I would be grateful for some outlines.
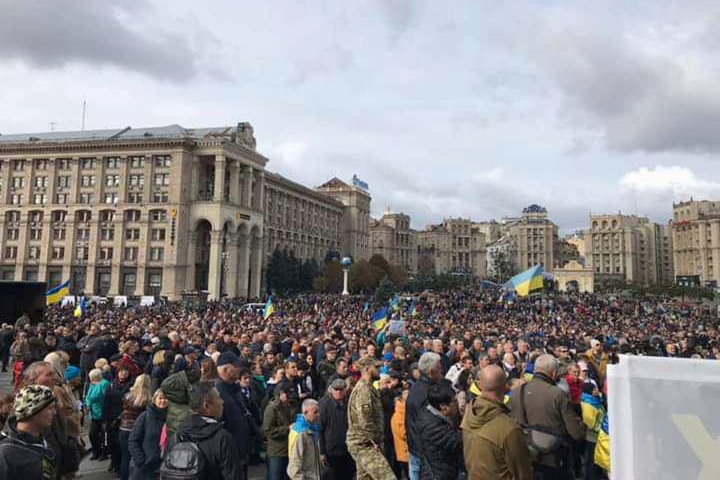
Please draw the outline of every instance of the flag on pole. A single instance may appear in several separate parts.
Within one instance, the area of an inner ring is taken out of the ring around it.
[[[390,299],[389,303],[389,307],[394,311],[398,310],[400,300],[396,294]]]
[[[388,318],[388,309],[389,308],[385,307],[374,313],[372,319],[373,325],[376,331],[380,330],[387,324]]]
[[[64,297],[70,295],[69,285],[71,280],[67,280],[67,281],[56,286],[52,288],[46,292],[46,300],[48,305],[56,303],[61,302]]]
[[[273,297],[269,296],[264,309],[263,316],[266,321],[273,313],[275,309],[272,302],[272,298]]]
[[[415,317],[417,314],[417,306],[415,301],[413,301],[409,307],[407,311],[407,315],[413,317]]]
[[[86,302],[85,297],[81,297],[80,301],[79,302],[74,311],[74,316],[78,318],[81,318],[84,314],[86,310]]]
[[[520,273],[509,280],[504,286],[508,290],[512,291],[513,289],[517,294],[517,296],[522,297],[527,296],[531,291],[543,288],[543,267],[540,265],[536,265]]]

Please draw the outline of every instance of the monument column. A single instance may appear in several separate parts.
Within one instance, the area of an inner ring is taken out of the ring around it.
[[[210,232],[210,252],[208,278],[208,290],[209,292],[208,299],[217,300],[220,298],[220,292],[222,269],[222,241],[224,232],[221,230],[214,230]]]

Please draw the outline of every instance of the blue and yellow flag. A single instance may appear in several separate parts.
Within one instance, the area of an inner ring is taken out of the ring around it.
[[[266,321],[273,313],[275,309],[274,308],[272,301],[272,297],[270,296],[267,301],[264,309],[263,316]]]
[[[408,316],[415,317],[417,314],[417,306],[415,301],[414,300],[408,308],[407,313]]]
[[[389,304],[390,309],[394,311],[398,310],[400,301],[399,296],[395,295],[390,299]]]
[[[80,318],[82,317],[86,310],[86,302],[85,297],[81,297],[80,301],[79,302],[74,311],[74,316]]]
[[[376,331],[381,330],[387,324],[388,318],[388,309],[389,308],[385,307],[374,313],[372,319],[373,325]]]
[[[64,297],[70,295],[69,285],[71,280],[67,280],[67,281],[59,285],[54,287],[46,292],[46,296],[47,304],[49,305],[60,302]]]
[[[527,270],[511,278],[505,285],[506,289],[515,291],[519,297],[527,296],[531,291],[543,288],[543,267],[540,265],[535,265]]]

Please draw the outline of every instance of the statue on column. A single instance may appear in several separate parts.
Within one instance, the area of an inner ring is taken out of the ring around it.
[[[250,123],[246,122],[238,123],[236,133],[236,142],[249,148],[253,150],[257,149],[256,148],[256,140],[254,136],[254,132],[253,128]]]

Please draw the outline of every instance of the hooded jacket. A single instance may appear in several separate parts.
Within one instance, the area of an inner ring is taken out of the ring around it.
[[[524,434],[515,422],[508,415],[509,410],[506,405],[478,396],[466,409],[462,425],[465,463],[469,478],[491,478],[501,480],[530,480],[532,476],[531,460]]]
[[[463,464],[463,456],[462,433],[440,412],[428,404],[419,414],[416,422],[416,426],[419,440],[419,456],[421,460],[420,480],[456,480]]]
[[[235,444],[231,435],[223,427],[221,422],[193,413],[185,418],[179,426],[173,445],[179,440],[195,442],[204,457],[205,463],[205,479],[231,479],[242,478],[242,470]]]
[[[406,405],[404,400],[396,403],[394,412],[391,419],[391,427],[393,438],[395,453],[397,461],[407,463],[409,462],[407,440],[406,436],[405,423]]]
[[[267,440],[267,455],[273,457],[288,457],[288,440],[289,426],[293,423],[294,407],[288,402],[283,405],[277,397],[267,405],[264,413],[262,427],[263,432]]]
[[[182,421],[190,414],[189,401],[189,393],[190,383],[185,371],[181,371],[168,376],[162,383],[160,387],[168,400],[167,423],[168,430],[175,433]]]
[[[0,437],[0,473],[3,478],[14,478],[46,480],[56,479],[57,460],[53,451],[49,448],[45,439],[41,437],[36,437],[23,432],[18,432],[16,428],[17,424],[15,418],[9,418]]]
[[[128,439],[128,449],[132,459],[133,464],[145,472],[150,473],[154,472],[161,466],[162,458],[159,444],[162,428],[166,418],[166,410],[160,410],[154,405],[149,405],[145,411],[141,413],[134,425]]]
[[[224,406],[222,420],[225,424],[225,428],[232,436],[235,442],[239,456],[242,461],[246,461],[250,453],[253,442],[252,441],[251,412],[246,408],[242,393],[239,386],[235,383],[231,384],[226,383],[218,379],[215,385],[224,402]]]
[[[406,403],[406,418],[405,422],[408,448],[410,454],[419,457],[419,440],[416,425],[418,414],[424,409],[427,404],[427,397],[429,389],[433,384],[429,377],[423,374],[417,382],[415,382],[410,390]]]
[[[312,424],[308,423],[302,414],[298,414],[289,434],[288,440],[289,450],[289,461],[287,469],[288,476],[293,480],[319,480],[321,471],[320,460],[319,433],[319,424]]]

